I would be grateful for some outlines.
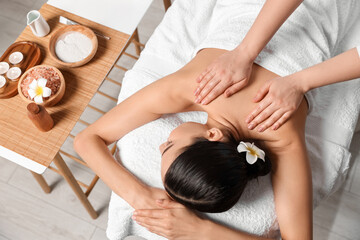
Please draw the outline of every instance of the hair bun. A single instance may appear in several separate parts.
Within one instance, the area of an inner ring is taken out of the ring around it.
[[[261,160],[263,159],[258,159],[255,163],[251,164],[247,163],[246,160],[246,152],[242,152],[238,154],[240,154],[242,159],[246,162],[247,169],[247,173],[249,180],[256,178],[260,176],[264,176],[268,174],[271,170],[271,161],[267,158],[269,157],[265,156],[265,161]]]

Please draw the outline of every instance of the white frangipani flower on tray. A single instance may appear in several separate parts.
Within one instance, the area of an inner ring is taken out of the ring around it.
[[[28,93],[31,99],[34,99],[35,103],[43,103],[43,97],[49,97],[51,94],[51,89],[47,87],[46,88],[47,79],[43,78],[40,78],[37,80],[34,79],[29,86]]]
[[[257,160],[259,158],[265,162],[265,152],[256,146],[255,147],[254,143],[244,142],[241,141],[237,148],[237,149],[239,153],[243,152],[247,152],[246,157],[247,162],[250,164],[254,164]]]

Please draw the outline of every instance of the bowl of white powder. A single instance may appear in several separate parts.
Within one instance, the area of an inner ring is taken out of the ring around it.
[[[49,44],[49,49],[51,57],[58,63],[61,65],[69,67],[76,67],[81,66],[89,62],[94,56],[97,50],[98,44],[97,38],[93,31],[85,26],[77,25],[71,25],[69,26],[65,26],[61,28],[54,32],[50,39]]]

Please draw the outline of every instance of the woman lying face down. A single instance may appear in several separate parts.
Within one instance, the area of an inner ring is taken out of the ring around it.
[[[311,174],[305,146],[304,133],[307,108],[305,101],[302,102],[293,117],[277,131],[267,131],[261,132],[249,130],[245,121],[248,114],[255,106],[251,99],[264,82],[277,76],[264,68],[254,65],[252,77],[246,88],[228,98],[220,97],[207,105],[194,104],[193,93],[197,86],[193,80],[208,63],[226,51],[219,49],[204,49],[197,54],[195,58],[178,71],[148,85],[135,93],[115,107],[74,138],[74,147],[76,151],[108,186],[135,209],[155,209],[159,207],[156,203],[156,199],[164,199],[168,196],[190,208],[207,212],[222,212],[232,207],[238,200],[248,181],[272,170],[271,178],[278,221],[285,239],[288,234],[299,236],[299,239],[310,239],[312,231],[312,217]],[[162,154],[162,177],[166,192],[146,185],[129,172],[111,156],[107,147],[134,129],[159,118],[164,114],[202,110],[208,114],[207,124],[189,123],[181,125],[170,134],[168,141],[160,147]],[[240,141],[251,142],[256,139],[257,146],[267,150],[267,155],[271,161],[258,159],[255,164],[248,164],[245,152],[241,153],[237,151]]]
[[[253,157],[257,158],[255,163],[249,165],[246,151],[238,151],[239,144],[229,131],[225,129],[211,128],[205,124],[192,122],[188,122],[179,126],[171,132],[168,140],[159,147],[162,156],[161,167],[161,175],[165,189],[171,198],[189,208],[202,212],[216,213],[226,211],[236,204],[240,197],[248,181],[267,174],[271,169],[271,163],[267,157],[261,159],[256,156],[256,153],[248,154],[248,158]],[[241,142],[242,147],[246,149],[246,143]]]

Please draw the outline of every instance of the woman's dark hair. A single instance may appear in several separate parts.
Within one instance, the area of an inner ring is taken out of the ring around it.
[[[165,191],[176,201],[189,208],[202,212],[218,213],[226,211],[236,204],[240,197],[248,181],[258,177],[263,176],[269,173],[271,169],[271,163],[267,157],[265,157],[265,162],[259,158],[253,165],[248,164],[246,160],[246,152],[239,153],[237,150],[238,143],[232,138],[229,143],[210,141],[199,137],[192,145],[185,148],[185,151],[178,156],[170,166],[166,173],[164,181]]]

